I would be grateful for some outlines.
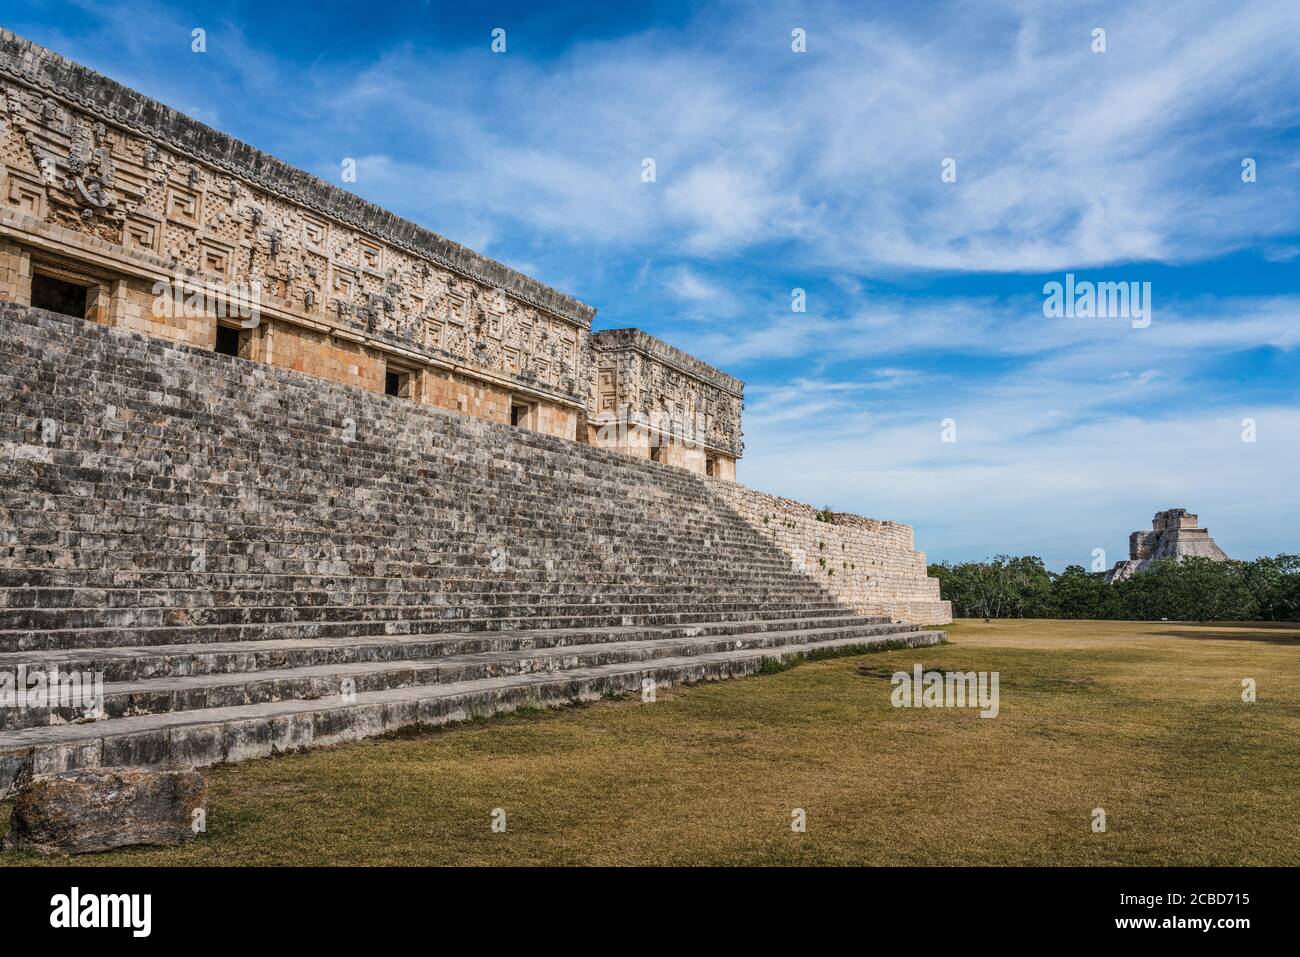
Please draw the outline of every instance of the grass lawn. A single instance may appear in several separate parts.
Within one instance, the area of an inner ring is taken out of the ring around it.
[[[951,645],[812,662],[777,674],[661,691],[655,704],[624,700],[490,720],[210,770],[209,832],[185,848],[129,851],[78,858],[77,864],[863,864],[1300,865],[1300,626],[1048,621],[962,622],[950,627]],[[1000,715],[982,720],[974,709],[894,709],[889,674],[918,662],[928,669],[1000,671]],[[1257,680],[1258,702],[1242,703],[1241,681]],[[789,827],[793,808],[806,809],[807,833]],[[1092,811],[1105,809],[1107,832],[1092,833]],[[37,858],[3,853],[0,864],[40,864]],[[506,810],[506,832],[490,830],[495,807]]]

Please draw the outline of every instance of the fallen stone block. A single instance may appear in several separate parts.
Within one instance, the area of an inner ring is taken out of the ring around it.
[[[203,775],[193,769],[169,770],[123,767],[78,769],[59,773],[34,775],[19,787],[15,795],[9,831],[3,842],[4,850],[23,850],[46,854],[75,854],[99,852],[136,845],[176,845],[195,837],[196,812],[206,808],[207,790]]]

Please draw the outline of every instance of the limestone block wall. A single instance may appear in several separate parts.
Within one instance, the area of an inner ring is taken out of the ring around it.
[[[115,281],[113,305],[105,323],[177,343],[212,348],[216,338],[216,321],[213,315],[188,315],[183,311],[170,314],[154,311],[154,298],[151,285],[143,279],[123,278]]]
[[[588,418],[586,420],[586,443],[595,446],[615,450],[627,455],[681,468],[702,475],[706,475],[706,463],[711,457],[713,461],[726,460],[730,463],[730,475],[734,480],[735,460],[709,450],[699,441],[651,429],[623,419],[611,419],[607,417]]]
[[[530,427],[534,430],[545,434],[576,441],[579,415],[578,411],[573,408],[540,400],[531,412],[532,421]],[[505,421],[509,421],[509,409],[507,405]]]
[[[424,402],[439,408],[465,413],[490,421],[503,424],[509,423],[511,399],[510,392],[455,373],[428,370],[421,376]]]
[[[30,266],[30,257],[26,256],[22,247],[17,244],[0,239],[0,301],[25,302],[30,300],[31,281]]]
[[[928,577],[925,553],[914,550],[913,529],[908,525],[845,513],[832,513],[833,523],[817,520],[818,511],[808,504],[760,492],[729,481],[709,481],[713,493],[751,526],[779,547],[831,594],[862,614],[888,615],[896,619],[921,624],[944,624],[952,621],[950,602],[940,600],[939,580]]]
[[[345,341],[317,332],[283,323],[263,323],[254,331],[252,352],[249,358],[282,368],[303,372],[343,384],[363,387],[375,391],[383,391],[385,365],[382,357],[358,343]]]
[[[717,470],[713,477],[722,480],[732,482],[736,482],[737,464],[736,459],[723,456],[719,456],[716,461],[716,466]]]

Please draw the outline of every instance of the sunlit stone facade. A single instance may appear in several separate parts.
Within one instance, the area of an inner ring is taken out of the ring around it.
[[[49,308],[181,343],[232,352],[251,360],[577,441],[593,441],[699,472],[734,478],[739,449],[742,383],[635,329],[592,335],[594,308],[229,137],[5,30],[0,35],[0,299]],[[607,369],[617,378],[620,426],[610,429],[600,378]],[[673,443],[658,443],[654,422],[686,424]],[[256,308],[234,308],[244,298]]]

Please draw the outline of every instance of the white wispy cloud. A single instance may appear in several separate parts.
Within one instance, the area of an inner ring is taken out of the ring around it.
[[[1242,184],[1236,174],[1241,157],[1269,150],[1279,117],[1295,113],[1293,76],[1300,64],[1300,22],[1288,3],[1170,5],[1151,2],[1100,5],[1083,15],[1060,3],[994,7],[1008,28],[970,35],[971,17],[944,6],[932,20],[939,32],[920,35],[880,12],[825,5],[806,17],[811,51],[801,56],[782,49],[783,19],[745,6],[701,18],[684,32],[656,31],[583,44],[542,67],[465,55],[430,62],[400,50],[331,93],[327,111],[376,110],[408,119],[429,141],[429,155],[406,160],[406,182],[425,183],[441,208],[474,208],[542,230],[636,247],[675,242],[685,251],[710,257],[782,242],[805,261],[855,270],[887,268],[1039,271],[1123,261],[1183,260],[1236,248],[1261,236],[1292,230],[1298,205],[1293,158],[1266,159],[1259,183]],[[1090,28],[1099,21],[1108,26],[1108,52],[1090,51]],[[940,160],[957,160],[957,183],[940,182]],[[641,182],[641,160],[656,159],[657,182]],[[455,88],[458,96],[431,97],[427,91]],[[453,130],[457,150],[439,150]]]
[[[808,405],[805,410],[838,423],[812,443],[798,439],[807,424],[800,416],[776,416],[747,425],[747,482],[774,492],[882,518],[904,515],[917,529],[919,548],[942,544],[942,557],[973,559],[1001,552],[1040,554],[1053,565],[1087,564],[1092,548],[1106,548],[1113,560],[1123,557],[1128,532],[1143,526],[1156,509],[1181,506],[1198,511],[1231,555],[1242,558],[1295,549],[1294,529],[1300,526],[1300,504],[1294,496],[1294,477],[1300,468],[1300,409],[1263,404],[1205,414],[1194,408],[1139,408],[1142,413],[1060,426],[1049,411],[997,401],[956,407],[957,442],[944,445],[939,417],[879,423],[868,413]],[[1257,442],[1242,442],[1242,420],[1248,416],[1257,422]]]
[[[1077,5],[1002,1],[974,11],[960,3],[927,4],[924,31],[899,9],[817,3],[798,12],[733,3],[705,11],[678,29],[651,29],[577,44],[542,62],[475,49],[429,53],[402,37],[358,63],[317,62],[302,70],[277,62],[269,37],[255,43],[233,23],[212,24],[208,60],[221,66],[220,93],[255,96],[266,116],[311,117],[281,131],[286,143],[320,156],[311,168],[331,173],[341,155],[377,154],[376,131],[401,129],[386,166],[354,188],[459,237],[490,220],[573,246],[664,249],[716,259],[779,244],[783,261],[854,273],[877,269],[1035,272],[1142,260],[1185,261],[1293,233],[1300,207],[1300,156],[1275,147],[1300,116],[1293,79],[1300,71],[1300,21],[1290,0],[1232,4],[1202,0],[1176,5],[1154,0]],[[95,8],[102,42],[124,42],[134,64],[183,52],[189,25],[152,3]],[[788,50],[792,17],[809,32],[808,54]],[[173,98],[210,117],[219,110],[182,87]],[[1260,162],[1259,182],[1243,185],[1236,172],[1246,155]],[[1099,24],[1107,29],[1108,51],[1092,53],[1090,31]],[[957,160],[957,183],[940,182],[940,161]],[[123,79],[155,92],[137,65]],[[657,181],[641,181],[644,158],[656,160]],[[136,26],[143,18],[166,27],[143,38]],[[73,47],[107,68],[93,46],[78,40]]]

